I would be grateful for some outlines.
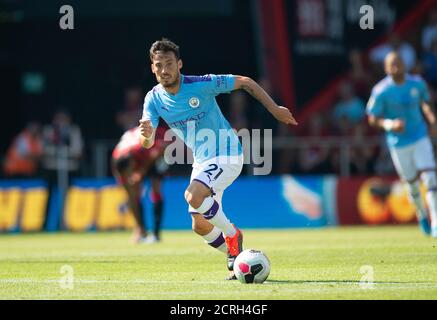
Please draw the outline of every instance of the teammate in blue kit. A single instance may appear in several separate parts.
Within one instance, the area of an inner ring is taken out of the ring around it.
[[[144,148],[153,146],[155,130],[161,117],[174,132],[193,152],[194,160],[190,183],[185,192],[185,197],[192,217],[193,231],[201,236],[211,246],[227,254],[227,265],[231,273],[227,279],[237,279],[233,273],[234,258],[243,250],[242,244],[243,240],[242,232],[229,221],[222,208],[222,198],[224,190],[240,175],[243,164],[242,148],[237,136],[223,115],[214,96],[242,88],[263,104],[277,120],[287,124],[298,125],[288,109],[277,105],[272,99],[258,84],[248,77],[233,75],[219,75],[187,76],[180,73],[182,62],[179,53],[179,47],[166,38],[153,43],[150,49],[151,68],[159,84],[146,94],[144,104],[143,115],[140,124]]]
[[[437,237],[437,185],[436,166],[433,149],[424,115],[429,124],[435,127],[436,119],[429,102],[430,98],[426,83],[419,77],[406,74],[404,64],[398,52],[391,52],[385,58],[384,65],[387,76],[374,87],[367,106],[367,111],[369,118],[369,123],[374,126],[385,130],[387,142],[393,162],[397,172],[402,180],[407,183],[409,197],[416,207],[419,224],[424,233]],[[426,200],[431,216],[431,226],[429,225],[428,214],[420,194],[419,183],[419,177],[427,188]]]

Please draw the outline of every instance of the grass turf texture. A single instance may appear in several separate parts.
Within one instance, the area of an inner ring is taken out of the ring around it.
[[[423,236],[416,226],[384,227],[346,227],[319,229],[244,230],[245,248],[255,248],[264,251],[270,259],[272,266],[271,274],[264,284],[242,284],[237,281],[224,281],[227,274],[224,255],[204,244],[198,236],[188,231],[168,231],[163,233],[163,243],[151,245],[129,245],[130,234],[125,232],[100,233],[8,234],[0,235],[0,299],[212,299],[419,299],[437,299],[437,240]],[[65,264],[73,268],[74,284],[73,289],[61,288],[60,282],[66,274],[60,271]],[[365,265],[373,266],[374,286],[363,287],[360,281],[365,274],[360,273],[360,268]]]

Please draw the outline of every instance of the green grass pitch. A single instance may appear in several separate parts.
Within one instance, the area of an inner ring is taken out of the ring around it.
[[[13,234],[0,234],[0,299],[207,299],[240,299],[437,299],[437,240],[423,236],[417,226],[385,226],[381,227],[345,227],[313,229],[244,230],[245,248],[255,248],[264,251],[270,259],[272,267],[268,280],[262,284],[242,284],[237,281],[226,281],[225,256],[204,244],[202,239],[189,231],[163,231],[163,242],[152,245],[134,245],[129,243],[130,233],[124,232],[93,233]]]

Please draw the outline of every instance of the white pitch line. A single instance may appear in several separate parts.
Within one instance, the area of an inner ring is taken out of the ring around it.
[[[177,281],[169,280],[147,280],[141,279],[127,280],[92,280],[80,279],[73,281],[73,284],[128,284],[126,285],[135,284],[143,285],[152,284],[170,284],[174,285],[179,284],[191,284],[195,285],[202,284],[218,284],[231,283],[224,280],[209,281],[201,280],[181,280]],[[269,281],[267,280],[265,284],[255,285],[257,289],[262,289],[262,285],[291,285],[298,286],[302,285],[321,286],[323,287],[327,285],[348,286],[354,285],[360,289],[360,282],[350,281],[349,282],[343,281],[319,281],[321,282],[314,281],[308,282],[302,281],[296,282],[290,281],[290,283]],[[431,287],[429,288],[437,287],[437,283],[432,283],[420,282],[416,283],[412,282],[387,282],[381,283],[375,282],[373,284],[375,288],[387,288],[387,284],[395,288],[419,288]],[[0,279],[0,284],[48,284],[59,283],[61,279],[52,279],[40,280],[28,278],[12,278],[10,279]],[[278,288],[281,290],[290,290],[287,288]],[[337,288],[330,287],[326,289],[339,289]],[[270,290],[273,287],[263,287]]]
[[[180,281],[160,280],[130,280],[126,281],[122,280],[85,280],[74,280],[73,283],[86,284],[93,284],[97,283],[106,284],[163,284],[167,283],[171,284],[184,283],[191,283],[196,284],[200,283],[207,284],[217,284],[221,281],[212,281],[184,280]],[[59,283],[61,280],[50,279],[46,280],[24,279],[0,279],[0,284],[4,283],[21,284],[19,283],[30,284],[44,284]]]
[[[199,299],[203,299],[207,296],[215,297],[218,295],[222,298],[228,297],[230,293],[229,291],[196,291],[195,294],[191,291],[152,292],[140,292],[136,291],[132,293],[104,294],[81,294],[73,295],[67,294],[75,290],[65,290],[65,296],[61,295],[41,295],[31,296],[28,298],[37,299],[50,299],[57,298],[59,299],[66,298],[70,299],[75,298],[79,299],[97,297],[112,297],[116,299],[120,297],[126,297],[141,299],[145,300],[150,299],[155,299],[157,295],[169,298],[176,296],[183,296],[198,297]],[[271,290],[257,290],[256,292],[250,291],[240,291],[234,292],[238,294],[251,293],[251,294],[256,293],[261,295],[267,293],[270,297],[275,298],[275,296],[285,293],[296,293],[309,292],[313,293],[327,291],[345,292],[358,291],[364,291],[375,292],[379,290],[388,290],[411,289],[410,285],[402,287],[392,287],[376,288],[371,290],[367,289],[362,289],[358,287],[354,288],[319,288],[285,289],[275,293],[271,292]],[[433,287],[427,286],[420,287],[417,289],[437,289],[437,284]],[[429,298],[437,299],[437,296]],[[26,299],[26,297],[21,297],[22,299]],[[0,296],[0,300],[4,297]],[[149,296],[151,298],[145,298]]]

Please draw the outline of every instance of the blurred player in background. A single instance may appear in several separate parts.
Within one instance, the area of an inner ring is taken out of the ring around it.
[[[143,113],[140,125],[144,148],[149,148],[154,145],[155,129],[158,125],[159,118],[163,118],[176,135],[193,151],[194,158],[193,169],[189,185],[185,192],[185,196],[193,222],[193,230],[202,237],[211,246],[227,254],[227,265],[231,273],[227,280],[237,279],[233,273],[234,260],[243,249],[243,239],[241,231],[230,222],[222,209],[222,198],[224,190],[240,175],[243,165],[242,148],[237,136],[223,115],[215,99],[217,95],[239,89],[244,89],[259,101],[278,120],[287,124],[297,124],[288,108],[278,106],[266,92],[254,81],[248,77],[228,75],[187,76],[180,73],[182,66],[178,46],[166,39],[152,43],[150,50],[151,68],[159,84],[154,87],[145,97]],[[207,140],[208,147],[205,151],[205,137],[199,140],[201,133],[209,133]],[[226,132],[226,139],[219,139],[222,132]]]
[[[386,139],[395,168],[401,179],[407,183],[409,199],[415,204],[419,223],[424,233],[437,237],[437,185],[436,166],[432,144],[429,136],[426,120],[434,129],[436,125],[436,119],[430,104],[430,98],[426,83],[419,77],[406,74],[405,66],[399,53],[392,51],[386,57],[384,63],[385,71],[387,76],[374,87],[368,103],[367,110],[370,124],[384,130],[386,134]],[[427,189],[426,200],[431,216],[431,228],[429,224],[428,214],[421,196],[419,186],[420,178]]]
[[[113,151],[112,156],[112,171],[118,182],[123,186],[127,193],[128,197],[128,205],[133,213],[136,224],[132,241],[135,243],[154,243],[160,241],[160,230],[162,218],[163,206],[163,200],[161,192],[161,182],[164,174],[168,167],[163,158],[164,144],[162,139],[164,135],[165,129],[160,127],[157,134],[157,142],[151,149],[144,149],[141,143],[139,127],[136,127],[125,132]],[[150,195],[154,208],[154,228],[153,233],[148,234],[145,221],[144,210],[141,199],[143,194],[142,190],[143,180],[147,175],[151,180],[151,191]]]

